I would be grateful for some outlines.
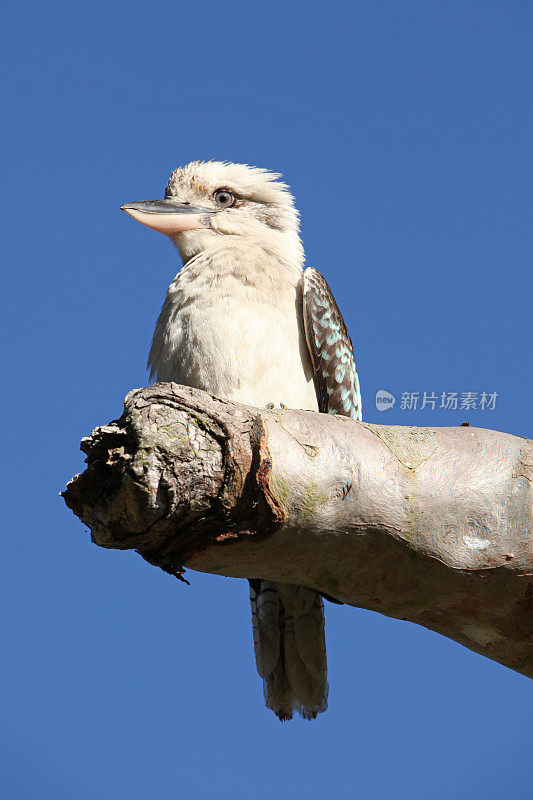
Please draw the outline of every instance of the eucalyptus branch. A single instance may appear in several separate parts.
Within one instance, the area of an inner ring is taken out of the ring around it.
[[[105,548],[136,549],[148,562],[180,577],[184,567],[234,577],[256,577],[314,588],[343,602],[423,625],[533,678],[533,623],[532,504],[533,443],[523,438],[473,427],[421,428],[373,425],[335,416],[302,411],[261,410],[214,398],[201,391],[167,382],[129,393],[121,419],[96,429],[80,445],[87,456],[87,469],[71,481],[62,496],[69,507],[90,528],[93,542]]]

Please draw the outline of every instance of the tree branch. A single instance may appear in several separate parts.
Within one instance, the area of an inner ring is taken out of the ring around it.
[[[137,550],[146,560],[179,577],[184,567],[235,577],[257,577],[314,588],[350,604],[423,625],[533,678],[533,624],[532,505],[533,442],[519,437],[477,428],[412,428],[358,423],[346,418],[301,411],[261,410],[216,399],[200,391],[172,384],[157,384],[129,393],[121,419],[96,429],[80,446],[87,455],[87,469],[71,481],[63,495],[66,503],[91,531],[93,541],[102,547]]]

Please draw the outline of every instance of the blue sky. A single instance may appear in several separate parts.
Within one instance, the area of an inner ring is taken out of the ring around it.
[[[281,724],[265,709],[253,658],[246,582],[193,573],[188,589],[132,554],[98,549],[58,496],[69,477],[83,468],[78,439],[121,413],[123,395],[148,381],[144,366],[155,319],[179,259],[168,241],[128,219],[118,208],[124,201],[161,197],[171,169],[190,160],[217,157],[283,171],[301,209],[308,262],[323,271],[333,288],[355,343],[367,421],[438,426],[463,422],[531,437],[531,232],[531,4],[523,2],[405,0],[342,3],[130,2],[11,4],[3,18],[3,237],[5,454],[0,467],[5,494],[1,592],[3,615],[1,786],[7,800],[158,798],[332,797],[377,800],[492,800],[525,796],[530,770],[531,687],[527,679],[425,629],[345,606],[326,608],[331,707],[319,720]],[[495,409],[440,409],[440,393],[497,392]],[[403,392],[436,393],[436,408],[401,409]],[[396,395],[394,409],[378,412],[373,399],[381,388]]]

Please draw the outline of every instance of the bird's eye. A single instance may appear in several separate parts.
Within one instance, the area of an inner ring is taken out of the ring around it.
[[[235,197],[228,190],[224,189],[219,189],[214,192],[213,197],[217,205],[223,208],[229,208],[234,205],[235,201]]]

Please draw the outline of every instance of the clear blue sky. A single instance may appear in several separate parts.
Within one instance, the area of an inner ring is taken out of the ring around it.
[[[323,271],[334,289],[357,349],[366,420],[399,424],[454,425],[463,422],[532,437],[531,308],[532,239],[531,4],[525,0],[310,2],[77,2],[11,3],[2,16],[4,76],[0,89],[3,124],[4,373],[4,528],[0,587],[2,616],[0,787],[6,800],[290,797],[372,800],[495,800],[526,797],[531,773],[531,685],[527,679],[425,629],[345,606],[326,608],[331,707],[318,721],[281,724],[263,706],[260,682],[254,669],[246,582],[193,573],[189,589],[130,553],[99,550],[57,494],[83,465],[77,443],[95,426],[118,416],[127,390],[148,383],[144,367],[151,334],[167,286],[179,267],[177,254],[165,238],[131,222],[118,208],[124,201],[160,197],[171,169],[190,160],[214,157],[260,165],[285,173],[301,208],[308,262]],[[495,410],[401,409],[401,393],[497,392]],[[393,410],[377,412],[373,396],[382,388],[398,397]]]

